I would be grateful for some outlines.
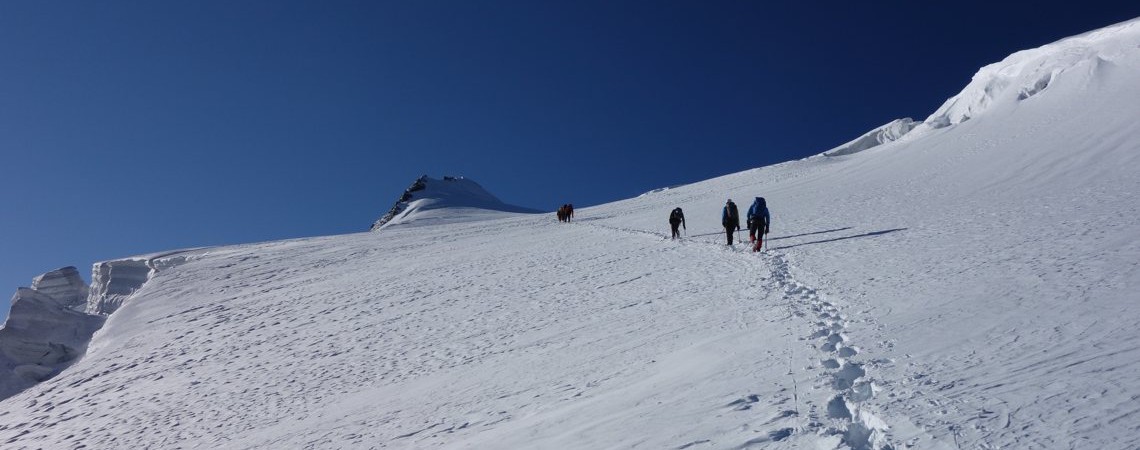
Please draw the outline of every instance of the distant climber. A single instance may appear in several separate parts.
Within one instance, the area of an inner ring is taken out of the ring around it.
[[[685,221],[683,212],[681,208],[677,207],[669,214],[669,223],[671,227],[673,239],[679,238],[680,234],[678,228],[683,226],[687,231],[687,226],[685,226]]]
[[[762,197],[756,197],[753,203],[747,213],[747,221],[750,240],[753,244],[753,251],[758,251],[762,249],[764,237],[768,233],[770,221],[770,217],[768,209],[766,206],[766,200]]]
[[[740,231],[740,225],[738,209],[735,203],[730,199],[728,199],[722,213],[722,224],[726,230],[727,245],[732,245],[733,241],[733,231]]]
[[[557,217],[560,222],[569,222],[573,216],[573,208],[572,204],[563,204],[557,211]]]

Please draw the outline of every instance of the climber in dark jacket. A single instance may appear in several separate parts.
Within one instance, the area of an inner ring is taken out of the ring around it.
[[[730,199],[727,201],[722,213],[722,224],[726,231],[727,245],[732,245],[732,237],[734,231],[739,231],[740,229],[739,213],[736,204]]]
[[[680,238],[679,227],[683,227],[687,230],[685,226],[685,221],[683,212],[681,208],[677,206],[670,214],[669,221],[672,231],[672,239]]]

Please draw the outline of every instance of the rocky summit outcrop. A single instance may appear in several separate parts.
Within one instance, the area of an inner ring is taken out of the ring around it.
[[[398,215],[407,209],[409,203],[413,200],[415,192],[424,190],[426,186],[427,175],[423,175],[415,180],[402,194],[386,214],[373,223],[370,228],[370,232],[376,230],[389,222]]]
[[[512,205],[505,203],[474,181],[461,176],[445,176],[441,179],[434,179],[425,175],[418,178],[406,189],[388,212],[372,224],[370,231],[376,231],[393,226],[430,225],[480,220],[499,216],[503,213],[536,213],[541,212],[534,209]]]

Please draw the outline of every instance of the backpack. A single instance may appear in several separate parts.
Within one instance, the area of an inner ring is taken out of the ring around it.
[[[678,207],[674,209],[671,213],[669,217],[670,222],[680,222],[683,218],[683,214],[682,209]]]
[[[739,223],[738,210],[735,203],[730,202],[725,206],[726,212],[726,218],[729,223]]]
[[[760,220],[761,224],[766,223],[765,218],[769,216],[766,204],[766,200],[762,197],[757,197],[752,206],[750,206],[748,213],[748,219],[750,226],[754,219]]]

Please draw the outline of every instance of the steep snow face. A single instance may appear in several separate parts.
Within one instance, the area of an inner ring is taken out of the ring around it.
[[[128,297],[144,283],[149,279],[151,270],[145,258],[128,258],[124,259],[96,263],[93,268],[92,285],[96,288],[92,291],[87,307],[88,312],[107,315],[113,313],[122,303],[124,299]]]
[[[1015,105],[1019,101],[1027,100],[1063,80],[1073,83],[1087,84],[1094,83],[1096,78],[1120,64],[1136,69],[1138,49],[1135,44],[1140,33],[1140,20],[1132,20],[1033,49],[1015,53],[1000,62],[983,67],[961,93],[949,99],[924,122],[931,127],[940,128],[969,120],[982,114],[997,104]]]
[[[477,183],[466,178],[445,176],[442,180],[430,178],[425,175],[416,180],[403,194],[389,211],[372,225],[371,230],[375,231],[398,225],[418,225],[461,222],[500,217],[504,213],[538,213],[536,210],[505,204]]]
[[[915,128],[918,124],[910,118],[898,119],[874,129],[858,138],[823,153],[826,156],[842,156],[857,153],[890,142],[898,140]]]
[[[1028,98],[1004,97],[970,120],[924,131],[841,158],[817,157],[746,171],[578,211],[574,223],[559,223],[545,215],[500,215],[442,226],[394,227],[387,231],[208,249],[149,276],[96,334],[85,357],[61,374],[3,402],[0,437],[6,448],[607,448],[942,449],[969,448],[1140,448],[1140,377],[1140,239],[1140,130],[1134,122],[1140,113],[1140,58],[1134,33],[1114,33],[1122,55],[1091,77],[1064,76]],[[726,197],[739,200],[765,196],[773,218],[766,252],[753,253],[740,243],[726,247],[719,214]],[[684,206],[691,231],[681,240],[668,239],[668,212]]]

